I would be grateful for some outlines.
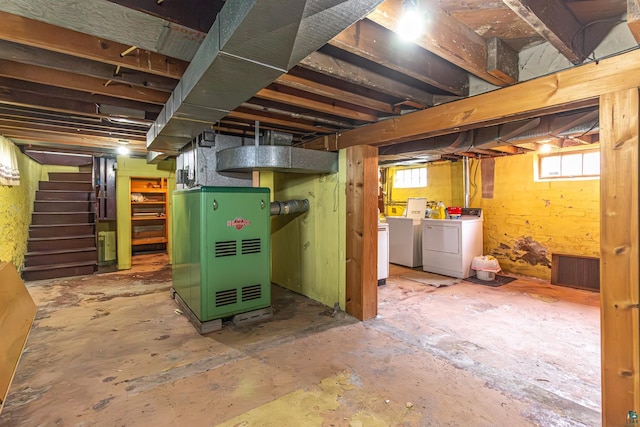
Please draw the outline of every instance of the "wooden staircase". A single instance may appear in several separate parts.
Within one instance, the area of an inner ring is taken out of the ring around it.
[[[40,181],[35,202],[22,275],[24,280],[35,280],[93,274],[97,269],[97,253],[95,231],[94,194],[91,173],[58,173],[49,173],[49,181]]]

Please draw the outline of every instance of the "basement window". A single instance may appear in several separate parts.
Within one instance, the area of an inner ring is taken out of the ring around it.
[[[538,179],[562,179],[585,178],[596,178],[600,176],[600,152],[597,150],[587,150],[583,151],[572,151],[552,154],[538,155]]]
[[[416,168],[396,170],[394,177],[394,188],[412,188],[427,187],[427,172],[425,166],[420,168]]]

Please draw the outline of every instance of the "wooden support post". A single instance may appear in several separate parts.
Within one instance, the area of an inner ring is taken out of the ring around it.
[[[378,157],[377,148],[365,145],[347,148],[346,212],[346,312],[361,320],[373,319],[377,314],[377,221]]]
[[[626,413],[631,410],[640,411],[640,335],[638,306],[640,289],[639,278],[639,261],[638,158],[639,128],[638,115],[640,111],[638,89],[634,88],[600,96],[601,186],[601,327],[602,353],[602,414],[604,426],[625,426]]]

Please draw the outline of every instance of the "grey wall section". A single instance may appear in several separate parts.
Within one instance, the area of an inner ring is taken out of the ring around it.
[[[193,183],[188,184],[176,184],[177,189],[183,189],[198,186],[225,186],[248,187],[252,186],[252,173],[220,172],[216,172],[217,152],[229,148],[241,146],[243,140],[239,137],[220,135],[216,135],[215,147],[185,147],[182,153],[177,158],[176,169],[189,169],[190,174],[193,178]]]

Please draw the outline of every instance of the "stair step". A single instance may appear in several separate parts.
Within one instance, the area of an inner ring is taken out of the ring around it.
[[[54,201],[69,201],[73,200],[80,201],[94,201],[94,196],[92,191],[79,191],[57,190],[37,190],[36,193],[36,201],[43,201],[47,200]]]
[[[63,212],[34,212],[32,215],[32,225],[68,225],[90,223],[94,221],[94,213],[92,212],[71,213]]]
[[[85,235],[83,236],[46,237],[44,238],[29,238],[27,244],[27,251],[32,252],[45,251],[59,249],[75,249],[95,246],[95,239],[94,235]]]
[[[95,233],[95,225],[92,223],[81,223],[83,224],[59,225],[32,225],[29,230],[29,234],[30,238],[47,238],[60,237],[83,236]]]
[[[77,262],[52,265],[43,265],[23,268],[22,273],[23,280],[27,281],[49,279],[54,278],[87,275],[91,275],[97,271],[97,263],[93,261],[89,262]]]
[[[83,191],[92,191],[94,186],[89,182],[67,181],[39,181],[39,190],[60,190]]]
[[[24,263],[25,267],[31,267],[41,265],[46,265],[59,264],[71,262],[88,262],[92,261],[97,263],[97,247],[88,247],[86,248],[64,249],[48,251],[29,252],[25,254],[25,259]]]
[[[92,183],[92,172],[81,172],[77,173],[71,172],[48,172],[49,181],[76,181]]]
[[[52,200],[36,200],[34,204],[34,212],[88,212],[93,211],[94,205],[93,201],[80,201],[74,200],[70,201]]]

